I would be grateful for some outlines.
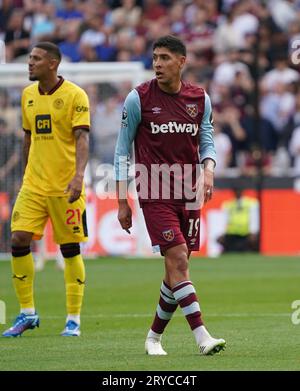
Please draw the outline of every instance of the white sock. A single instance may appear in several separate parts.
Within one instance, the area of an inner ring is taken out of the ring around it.
[[[193,331],[196,341],[197,345],[199,345],[209,338],[211,338],[211,336],[207,330],[204,325],[203,325],[194,329]]]
[[[68,314],[67,317],[66,322],[70,321],[69,320],[73,321],[79,325],[80,325],[80,315],[74,315]]]
[[[159,334],[155,332],[150,329],[148,333],[147,338],[151,338],[156,340],[160,340],[162,336],[162,334]]]
[[[27,315],[34,315],[35,313],[35,308],[22,308],[20,311],[20,313],[23,313]]]

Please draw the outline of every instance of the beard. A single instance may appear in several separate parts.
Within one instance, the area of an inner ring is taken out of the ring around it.
[[[37,81],[38,79],[36,76],[32,75],[33,76],[29,76],[29,80],[32,81]]]

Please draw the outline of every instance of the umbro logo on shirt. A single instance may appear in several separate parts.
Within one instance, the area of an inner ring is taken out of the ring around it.
[[[162,109],[159,107],[153,107],[152,110],[153,114],[160,114]]]
[[[28,107],[32,107],[33,105],[33,100],[29,100],[27,106]]]

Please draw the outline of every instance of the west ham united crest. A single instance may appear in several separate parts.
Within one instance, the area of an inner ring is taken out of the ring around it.
[[[174,238],[174,231],[171,229],[167,230],[162,232],[163,236],[166,241],[172,241]]]
[[[186,110],[189,115],[193,118],[195,118],[197,116],[198,112],[198,108],[197,104],[186,104]]]

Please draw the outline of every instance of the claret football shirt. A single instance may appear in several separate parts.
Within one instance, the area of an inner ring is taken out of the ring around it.
[[[135,160],[137,176],[138,190],[140,202],[163,200],[178,202],[187,201],[184,190],[180,192],[180,182],[187,184],[194,189],[197,178],[196,166],[206,158],[210,158],[216,161],[216,156],[213,138],[212,109],[209,97],[202,88],[183,81],[180,91],[175,94],[168,94],[160,89],[155,78],[150,81],[142,84],[129,93],[124,104],[120,131],[115,152],[115,168],[117,180],[128,180],[128,168],[132,145],[134,141]],[[163,191],[170,192],[170,197],[164,197]],[[165,183],[170,179],[169,190]]]

